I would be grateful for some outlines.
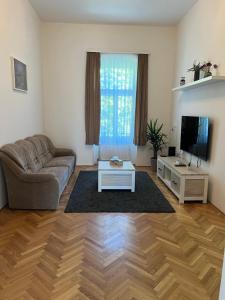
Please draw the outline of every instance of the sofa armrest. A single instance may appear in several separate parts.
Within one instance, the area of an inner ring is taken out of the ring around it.
[[[57,179],[53,174],[35,173],[25,173],[21,175],[20,174],[19,179],[22,181],[26,183],[44,183],[49,182],[51,181],[56,183],[57,184],[58,184],[58,180]]]
[[[55,148],[55,157],[64,156],[75,156],[75,152],[71,149],[63,148]]]
[[[6,178],[8,194],[8,200],[10,208],[19,209],[37,209],[41,210],[44,209],[53,210],[57,209],[59,202],[60,194],[59,187],[59,183],[54,175],[48,174],[24,174],[19,177],[15,175],[8,169],[6,169]]]
[[[13,161],[5,155],[1,154],[0,156],[2,163],[7,186],[7,190],[9,206],[10,208],[21,209],[48,209],[53,210],[57,209],[60,195],[58,179],[52,174],[47,174],[27,173],[22,169]]]
[[[52,180],[57,182],[57,178],[52,174],[43,174],[31,173],[27,173],[18,165],[6,155],[1,153],[0,154],[0,159],[1,159],[3,163],[3,168],[5,164],[5,167],[8,169],[16,176],[17,176],[19,180],[29,183],[29,182],[32,183],[38,182],[36,183],[46,182]]]

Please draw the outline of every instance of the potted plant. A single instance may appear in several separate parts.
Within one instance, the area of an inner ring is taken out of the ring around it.
[[[158,153],[166,143],[166,138],[167,136],[162,132],[163,124],[159,125],[158,124],[158,119],[154,120],[156,121],[150,120],[150,121],[147,125],[147,142],[148,140],[151,144],[153,149],[153,156],[151,159],[151,164],[154,171],[156,171],[157,167],[157,157]]]
[[[218,69],[218,65],[216,64],[212,64],[209,60],[206,64],[205,62],[201,68],[203,70],[204,74],[204,78],[211,76],[212,76],[211,68],[214,67],[212,68],[216,70]]]
[[[194,81],[196,81],[200,79],[200,71],[202,68],[202,67],[200,63],[196,64],[194,61],[193,66],[193,67],[189,69],[188,68],[188,72],[192,72],[190,71],[194,72]]]

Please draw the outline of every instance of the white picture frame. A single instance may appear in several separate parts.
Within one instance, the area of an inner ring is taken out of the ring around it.
[[[26,92],[28,91],[27,80],[27,68],[26,64],[25,64],[16,58],[15,57],[11,57],[12,72],[13,90],[14,90],[27,93]]]

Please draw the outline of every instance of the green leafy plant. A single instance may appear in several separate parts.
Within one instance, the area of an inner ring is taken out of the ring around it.
[[[158,119],[154,120],[156,121],[150,120],[150,121],[147,125],[147,140],[152,144],[153,150],[153,158],[157,159],[157,154],[162,148],[166,143],[166,140],[167,136],[162,132],[163,124],[163,123],[160,125],[158,125]]]
[[[199,63],[194,62],[192,68],[188,69],[189,73],[191,71],[197,72],[201,70],[203,66]]]

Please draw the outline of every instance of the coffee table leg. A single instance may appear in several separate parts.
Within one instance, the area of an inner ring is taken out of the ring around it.
[[[135,192],[135,172],[132,172],[132,185],[131,192]]]
[[[98,192],[102,192],[101,185],[101,172],[98,172]]]

